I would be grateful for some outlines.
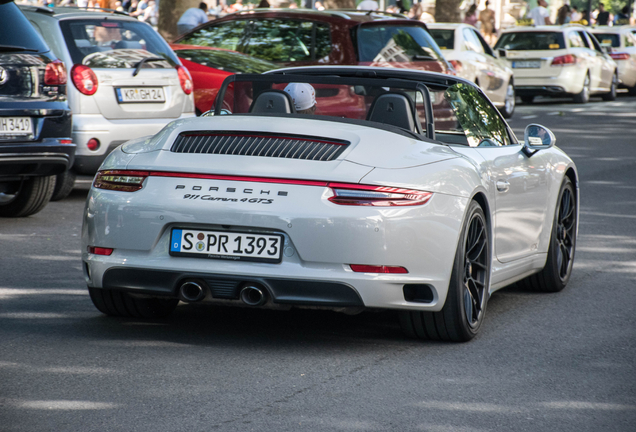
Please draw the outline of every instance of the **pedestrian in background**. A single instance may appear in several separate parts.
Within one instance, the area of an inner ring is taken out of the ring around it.
[[[610,15],[609,12],[604,9],[604,7],[603,3],[599,3],[599,10],[598,14],[596,18],[596,25],[603,26],[607,26],[609,22]]]
[[[550,14],[547,8],[547,2],[544,0],[538,0],[538,6],[532,9],[528,12],[527,17],[533,19],[535,26],[542,25],[551,25],[552,23],[550,19]]]
[[[207,12],[208,8],[207,3],[201,2],[197,8],[190,8],[185,11],[180,18],[177,23],[177,28],[179,35],[185,34],[193,29],[198,26],[208,21],[208,17]]]
[[[261,0],[258,5],[257,8],[270,8],[270,5],[268,1],[266,0]]]
[[[564,4],[563,6],[558,9],[557,16],[557,23],[558,25],[562,25],[570,22],[570,7],[568,4]]]
[[[489,8],[489,1],[487,0],[485,3],[485,9],[479,13],[480,30],[486,41],[491,45],[493,45],[494,39],[496,34],[495,21],[495,12]]]
[[[476,4],[472,4],[467,11],[464,19],[463,22],[470,25],[475,26],[476,26],[478,20],[477,13],[477,6]]]

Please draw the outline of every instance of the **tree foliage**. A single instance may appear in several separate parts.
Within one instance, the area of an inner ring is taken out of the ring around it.
[[[461,19],[459,11],[461,0],[437,0],[435,8],[435,22],[461,22]]]
[[[325,0],[322,2],[326,9],[339,9],[346,8],[350,9],[356,7],[356,3],[355,0]]]
[[[185,10],[192,7],[197,7],[202,0],[162,0],[159,4],[158,31],[169,43],[178,36],[177,26],[177,22]]]

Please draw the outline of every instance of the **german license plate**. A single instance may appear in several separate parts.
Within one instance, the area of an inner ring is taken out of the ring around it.
[[[219,259],[279,263],[282,259],[282,252],[284,240],[282,235],[274,234],[260,234],[239,232],[184,229],[173,228],[171,234],[170,256],[184,256]]]
[[[32,118],[28,117],[0,117],[0,135],[29,135],[33,134]]]
[[[541,62],[539,61],[513,61],[512,63],[512,67],[515,68],[540,68],[541,66]]]
[[[119,103],[161,103],[165,102],[165,98],[164,89],[161,87],[123,87],[121,88],[116,88],[117,99]]]

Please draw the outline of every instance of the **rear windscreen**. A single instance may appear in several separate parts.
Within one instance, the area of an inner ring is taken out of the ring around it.
[[[196,63],[228,72],[237,73],[260,73],[279,68],[276,64],[261,60],[256,58],[231,51],[219,50],[197,49],[176,50],[177,57]]]
[[[81,64],[97,68],[131,68],[142,59],[150,57],[163,57],[166,61],[145,62],[144,67],[159,68],[170,68],[179,63],[177,58],[164,40],[149,25],[139,22],[123,20],[115,20],[108,19],[70,20],[61,21],[60,25],[74,64]]]
[[[31,25],[25,16],[13,2],[0,4],[0,53],[25,51],[36,52],[48,52],[49,48],[41,37]]]
[[[620,35],[618,34],[608,34],[594,33],[594,35],[599,42],[603,45],[610,45],[613,47],[620,47]]]
[[[454,36],[455,32],[454,30],[438,29],[429,29],[431,35],[441,50],[454,50]]]
[[[401,62],[424,61],[436,61],[445,62],[444,58],[432,37],[427,32],[424,28],[417,26],[391,25],[373,25],[371,26],[361,26],[357,33],[359,61],[364,62]]]
[[[565,49],[565,44],[563,34],[560,32],[512,32],[503,34],[496,43],[495,49],[518,50],[544,50]]]

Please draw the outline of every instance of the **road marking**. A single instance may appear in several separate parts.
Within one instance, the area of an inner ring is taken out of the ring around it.
[[[539,116],[537,115],[528,115],[526,116],[522,116],[521,119],[529,119],[536,118]]]

